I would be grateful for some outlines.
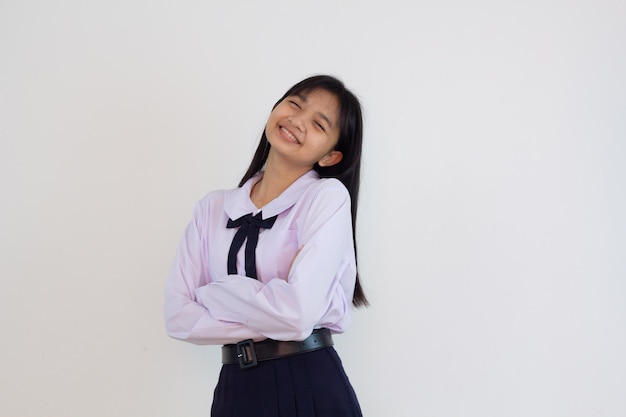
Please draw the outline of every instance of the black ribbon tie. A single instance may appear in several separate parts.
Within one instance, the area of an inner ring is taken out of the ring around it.
[[[277,216],[265,219],[262,219],[262,214],[260,211],[257,215],[247,214],[235,220],[229,219],[227,223],[227,228],[239,228],[234,237],[229,250],[227,264],[228,274],[238,274],[236,265],[237,259],[237,254],[247,238],[245,250],[245,268],[246,276],[257,280],[256,261],[256,257],[255,253],[261,228],[270,229],[276,220]]]

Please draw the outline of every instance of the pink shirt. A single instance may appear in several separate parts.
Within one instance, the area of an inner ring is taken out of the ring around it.
[[[261,172],[239,188],[212,192],[196,204],[193,219],[188,226],[182,239],[165,287],[165,321],[168,334],[175,338],[198,344],[224,344],[249,339],[303,340],[316,328],[326,327],[335,332],[343,332],[350,321],[352,297],[355,283],[356,269],[351,223],[350,196],[343,184],[335,179],[320,179],[314,171],[310,171],[297,180],[277,198],[262,208],[263,219],[278,215],[272,229],[261,229],[256,254],[257,281],[242,275],[227,275],[228,251],[237,229],[226,228],[228,219],[236,219],[249,213],[255,214],[260,211],[249,198],[252,187],[262,176]],[[244,274],[244,247],[238,252],[237,265],[238,274]]]

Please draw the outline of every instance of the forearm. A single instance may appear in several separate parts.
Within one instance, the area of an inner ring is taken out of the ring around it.
[[[308,283],[290,283],[278,278],[264,284],[243,276],[227,276],[222,280],[218,280],[195,290],[197,302],[208,309],[210,315],[216,319],[240,323],[262,334],[266,337],[278,340],[303,340],[317,327],[327,327],[338,332],[342,332],[350,320],[351,302],[342,285],[332,284],[327,287],[305,285]]]
[[[166,298],[165,309],[165,326],[168,335],[174,338],[195,344],[203,345],[210,344],[222,344],[235,343],[247,339],[262,340],[266,338],[265,336],[243,324],[239,323],[223,321],[211,316],[207,309],[193,301],[189,300],[186,302],[180,299],[172,298],[168,301]]]

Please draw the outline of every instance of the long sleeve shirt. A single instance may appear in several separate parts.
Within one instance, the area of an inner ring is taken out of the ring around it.
[[[325,327],[336,333],[343,332],[350,321],[352,297],[356,278],[356,265],[352,234],[350,200],[348,190],[337,179],[320,179],[313,170],[298,179],[279,196],[260,209],[250,200],[251,189],[262,177],[262,171],[239,188],[211,192],[196,205],[192,220],[186,228],[165,286],[165,320],[167,333],[175,338],[198,344],[217,344],[234,343],[247,339],[304,340],[314,329]],[[256,254],[257,280],[245,276],[245,252],[242,247],[237,256],[237,274],[227,274],[228,252],[237,229],[226,227],[229,218],[235,220],[249,213],[256,214],[260,211],[263,219],[278,216],[272,228],[260,230]]]

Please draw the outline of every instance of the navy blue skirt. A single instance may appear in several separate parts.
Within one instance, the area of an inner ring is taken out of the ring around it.
[[[238,364],[223,365],[215,391],[211,412],[211,417],[363,417],[357,398],[334,348],[328,347],[319,350],[282,358],[260,362],[256,367],[241,370]]]

